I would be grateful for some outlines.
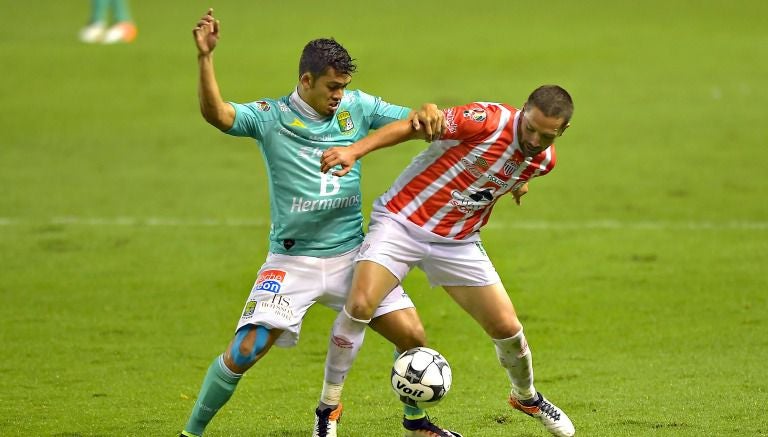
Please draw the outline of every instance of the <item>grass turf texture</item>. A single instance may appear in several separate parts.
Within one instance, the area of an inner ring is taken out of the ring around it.
[[[213,4],[222,23],[222,40],[215,59],[224,98],[241,102],[288,93],[294,86],[300,48],[311,38],[333,35],[348,48],[361,66],[352,86],[408,106],[432,100],[443,106],[478,100],[506,101],[517,106],[540,83],[562,83],[577,102],[573,126],[559,142],[559,166],[551,175],[534,182],[520,209],[509,198],[499,203],[483,239],[522,317],[533,350],[538,388],[569,413],[581,436],[768,435],[767,307],[768,217],[764,113],[768,67],[768,41],[762,21],[768,5],[759,1],[651,2],[629,6],[606,2],[548,2],[546,7],[508,2],[431,2],[394,6],[354,2],[319,7],[316,2],[225,2]],[[111,47],[80,45],[75,34],[88,15],[87,2],[45,2],[38,8],[8,1],[4,9],[12,18],[0,30],[3,83],[0,129],[0,435],[102,436],[107,435],[174,436],[184,424],[209,361],[225,347],[266,249],[268,208],[264,166],[254,143],[218,134],[197,115],[195,53],[190,30],[209,4],[197,0],[132,4],[140,35],[134,44]],[[450,360],[455,378],[452,392],[431,414],[468,436],[545,436],[536,423],[505,406],[506,383],[486,336],[439,289],[429,290],[422,274],[416,272],[405,282],[424,320],[432,345]],[[205,435],[307,436],[320,386],[331,311],[316,307],[306,319],[298,348],[272,351],[246,378]],[[387,383],[391,349],[371,332],[344,390],[346,413],[340,429],[347,436],[399,436],[400,408]],[[381,192],[423,144],[414,142],[364,160],[365,205]]]

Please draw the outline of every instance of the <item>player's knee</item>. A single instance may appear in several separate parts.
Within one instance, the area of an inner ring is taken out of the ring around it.
[[[372,319],[376,306],[363,296],[349,299],[345,307],[346,313],[352,318],[359,320],[368,320]]]
[[[230,348],[229,354],[233,363],[239,368],[248,368],[254,364],[266,351],[267,342],[269,337],[269,329],[260,325],[248,325],[240,328],[237,332]]]
[[[520,322],[515,318],[510,320],[500,320],[487,328],[488,335],[492,338],[508,338],[512,337],[516,335],[522,330],[522,326]]]

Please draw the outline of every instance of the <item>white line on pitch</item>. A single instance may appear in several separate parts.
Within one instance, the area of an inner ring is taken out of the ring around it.
[[[768,221],[729,221],[725,222],[707,221],[636,221],[594,220],[592,221],[536,221],[518,222],[502,221],[490,222],[486,227],[492,229],[556,230],[620,230],[624,229],[641,230],[768,230]],[[145,217],[88,217],[63,216],[46,219],[32,219],[0,217],[0,227],[57,225],[62,226],[104,226],[147,227],[261,227],[270,225],[268,221],[259,219],[242,219],[230,218],[226,219],[204,218],[185,219],[179,218]]]

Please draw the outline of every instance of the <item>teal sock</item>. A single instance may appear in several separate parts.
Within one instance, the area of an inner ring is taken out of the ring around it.
[[[127,0],[111,0],[112,9],[114,18],[116,22],[131,21],[131,17],[129,9]]]
[[[98,22],[102,22],[106,23],[107,19],[107,14],[110,0],[91,0],[91,13],[90,24]]]
[[[414,420],[422,418],[426,416],[425,410],[410,406],[404,404],[404,414],[406,418],[410,420]]]
[[[426,416],[425,410],[415,407],[403,404],[404,412],[405,417],[410,420],[414,420],[419,419]],[[395,349],[393,358],[395,360],[399,357],[400,353]]]
[[[220,408],[224,406],[234,392],[236,387],[242,376],[241,374],[237,374],[228,369],[223,362],[221,354],[211,364],[206,375],[189,419],[183,431],[197,435],[202,435],[205,428],[215,415]]]

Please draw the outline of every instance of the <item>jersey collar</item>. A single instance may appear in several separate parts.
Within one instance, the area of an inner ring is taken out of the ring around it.
[[[321,115],[316,111],[299,96],[298,87],[290,94],[289,98],[289,102],[295,111],[304,117],[310,120],[315,121],[323,121],[328,118]]]

